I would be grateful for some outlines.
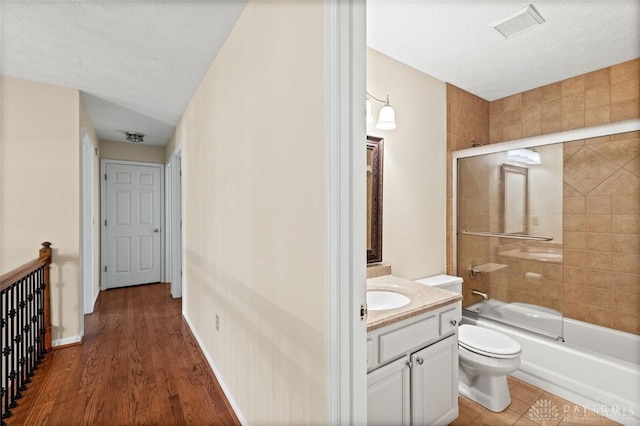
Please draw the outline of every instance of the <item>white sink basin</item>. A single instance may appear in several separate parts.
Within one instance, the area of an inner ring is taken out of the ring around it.
[[[369,310],[384,310],[395,309],[407,305],[411,300],[407,297],[398,293],[390,291],[377,291],[373,290],[371,291],[367,291],[367,306]]]

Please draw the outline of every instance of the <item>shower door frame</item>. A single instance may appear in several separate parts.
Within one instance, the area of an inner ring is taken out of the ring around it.
[[[508,150],[543,146],[580,140],[631,132],[640,130],[640,118],[618,122],[554,133],[492,144],[455,151],[452,154],[452,190],[453,194],[452,215],[453,236],[452,241],[452,262],[454,275],[460,276],[467,280],[467,276],[463,276],[464,271],[458,271],[458,238],[459,234],[458,219],[458,160],[461,159],[508,151]]]

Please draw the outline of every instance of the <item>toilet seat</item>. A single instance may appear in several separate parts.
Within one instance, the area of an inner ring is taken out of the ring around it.
[[[514,358],[519,356],[521,352],[521,347],[519,343],[511,338],[505,335],[492,330],[466,324],[459,326],[459,345],[469,351],[485,356],[496,358]]]

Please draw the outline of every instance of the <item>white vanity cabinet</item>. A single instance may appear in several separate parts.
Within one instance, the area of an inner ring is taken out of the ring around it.
[[[456,302],[369,332],[367,344],[368,348],[368,425],[446,425],[458,417],[458,349],[457,328],[461,315],[461,302]]]

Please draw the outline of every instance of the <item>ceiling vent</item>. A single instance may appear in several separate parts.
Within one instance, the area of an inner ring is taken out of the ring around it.
[[[537,12],[533,5],[530,5],[518,10],[502,19],[489,25],[497,30],[500,34],[506,38],[509,38],[528,29],[539,25],[545,22],[544,18]]]

